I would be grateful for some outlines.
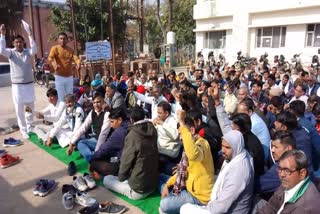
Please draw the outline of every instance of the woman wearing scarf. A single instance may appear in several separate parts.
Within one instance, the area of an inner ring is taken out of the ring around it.
[[[252,158],[248,152],[244,148],[244,142],[242,134],[236,130],[232,130],[224,135],[222,143],[222,154],[225,160],[223,164],[219,175],[212,190],[210,202],[205,206],[198,206],[191,204],[187,204],[181,207],[180,212],[182,214],[189,214],[196,213],[198,214],[227,213],[248,214],[250,210],[252,198],[254,177],[254,171]]]
[[[169,179],[164,186],[162,192],[162,197],[159,210],[160,213],[166,213],[170,214],[179,213],[180,207],[184,204],[188,203],[203,206],[207,204],[210,198],[210,194],[214,183],[214,166],[209,143],[198,135],[196,134],[195,125],[191,118],[182,119],[180,111],[178,113],[180,120],[179,122],[180,126],[179,130],[184,149],[181,160],[177,167],[176,174],[169,178]],[[169,189],[172,190],[169,194]],[[185,112],[183,112],[184,116]]]

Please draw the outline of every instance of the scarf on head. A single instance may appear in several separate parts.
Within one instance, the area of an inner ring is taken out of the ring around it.
[[[253,163],[252,159],[245,149],[244,148],[244,140],[242,135],[241,132],[234,130],[227,132],[223,137],[223,139],[229,143],[232,149],[232,158],[230,162],[224,161],[217,179],[214,185],[213,189],[211,193],[211,197],[210,201],[216,200],[222,189],[226,176],[233,167],[237,167],[237,164],[247,158],[250,157],[251,167],[253,171]]]

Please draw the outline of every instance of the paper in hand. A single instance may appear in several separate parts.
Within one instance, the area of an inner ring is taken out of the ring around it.
[[[24,29],[27,33],[29,36],[31,34],[31,30],[29,24],[23,20],[21,20],[23,25]]]

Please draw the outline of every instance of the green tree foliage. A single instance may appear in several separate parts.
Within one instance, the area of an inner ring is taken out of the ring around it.
[[[97,41],[101,39],[101,19],[102,21],[103,39],[107,39],[110,35],[109,22],[109,7],[108,0],[102,0],[102,8],[100,8],[100,0],[74,0],[74,13],[75,17],[77,38],[79,42],[83,45],[87,41]],[[71,11],[68,5],[70,5],[70,0],[67,0],[66,6],[65,10],[60,7],[53,7],[51,10],[52,13],[50,17],[50,21],[57,27],[58,32],[62,31],[72,33],[71,15]],[[121,10],[119,1],[113,0],[113,11],[114,33],[116,45],[120,43],[122,34],[122,29],[123,17],[121,17]],[[51,35],[51,38],[55,38],[57,35]]]
[[[196,28],[195,22],[193,19],[193,5],[197,4],[196,3],[196,0],[177,0],[173,3],[172,26],[172,31],[176,33],[176,39],[177,47],[180,48],[186,45],[195,44],[195,34],[192,30]],[[168,0],[165,2],[167,3],[162,6],[162,21],[165,26],[168,26],[169,16],[169,11]]]

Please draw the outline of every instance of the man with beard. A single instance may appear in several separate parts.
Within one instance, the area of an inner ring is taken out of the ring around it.
[[[222,145],[222,154],[225,160],[222,166],[221,170],[212,190],[210,200],[206,206],[199,206],[188,203],[182,206],[180,210],[180,214],[198,213],[196,214],[223,213],[239,213],[244,214],[249,213],[251,207],[254,179],[254,171],[253,162],[251,157],[244,147],[245,146],[242,134],[236,130],[232,130],[223,136]]]
[[[46,144],[49,148],[51,146],[53,142],[53,138],[56,137],[61,147],[66,147],[69,143],[71,141],[71,137],[74,135],[74,131],[79,129],[83,123],[84,115],[83,109],[81,107],[76,101],[75,95],[71,94],[67,94],[64,99],[66,107],[65,111],[61,116],[58,122],[55,124],[53,129],[51,130],[48,138]],[[68,128],[64,130],[63,126],[68,123]]]

